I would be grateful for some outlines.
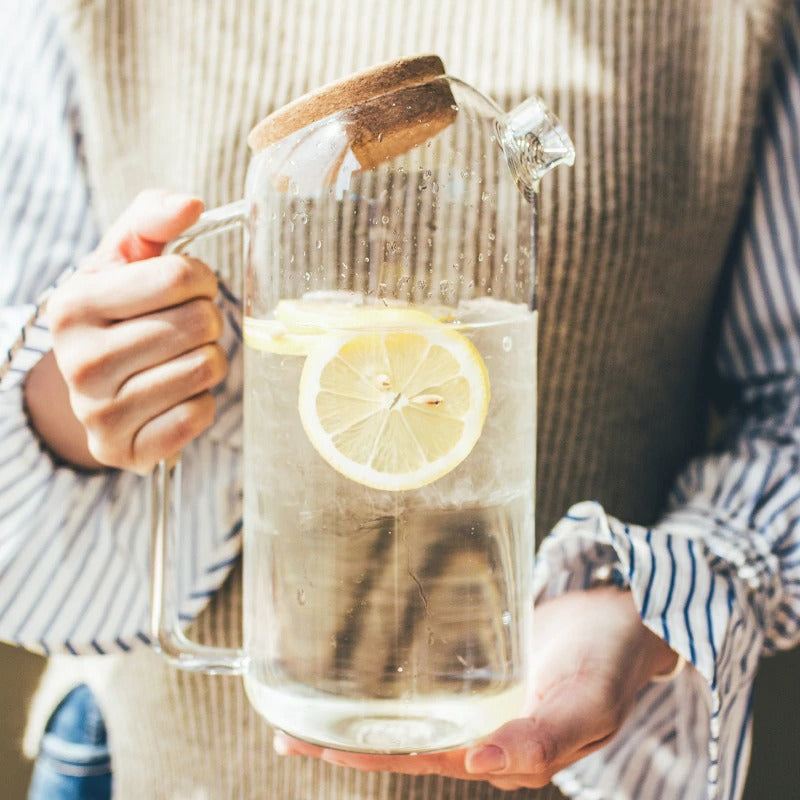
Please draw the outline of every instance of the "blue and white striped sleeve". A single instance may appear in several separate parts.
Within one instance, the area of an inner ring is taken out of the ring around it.
[[[752,682],[761,656],[800,643],[800,3],[795,0],[764,108],[764,123],[758,146],[754,184],[732,254],[730,294],[722,324],[716,364],[731,408],[730,435],[722,449],[690,463],[676,481],[663,518],[650,529],[615,520],[598,503],[580,503],[571,509],[542,546],[538,569],[544,596],[580,585],[599,562],[612,562],[629,585],[644,622],[693,665],[670,683],[653,683],[644,690],[633,713],[614,742],[556,777],[563,790],[574,797],[741,797],[749,755]]]
[[[148,482],[133,474],[110,470],[96,473],[81,472],[55,459],[36,437],[25,412],[23,390],[26,373],[51,346],[45,319],[30,322],[38,301],[99,239],[81,153],[79,93],[63,34],[46,0],[11,0],[0,4],[0,73],[2,84],[0,122],[0,377],[0,608],[0,638],[39,652],[96,653],[124,651],[148,641]],[[227,575],[240,547],[240,429],[239,304],[233,297],[220,297],[226,322],[222,343],[233,363],[225,384],[217,389],[218,419],[211,432],[187,448],[183,485],[195,489],[188,514],[194,536],[182,556],[182,615],[187,619],[198,613]]]

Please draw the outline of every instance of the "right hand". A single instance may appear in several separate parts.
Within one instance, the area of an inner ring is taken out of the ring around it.
[[[98,464],[145,473],[161,459],[169,458],[214,423],[215,402],[210,392],[227,374],[227,359],[217,341],[223,330],[222,315],[214,301],[219,286],[212,270],[203,262],[181,254],[161,255],[164,245],[196,221],[204,208],[200,199],[151,189],[140,194],[112,227],[74,275],[52,294],[47,313],[53,335],[53,353],[68,390],[72,411],[85,430],[88,451]]]

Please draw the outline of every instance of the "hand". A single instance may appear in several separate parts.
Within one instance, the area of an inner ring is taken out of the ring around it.
[[[277,732],[274,745],[279,753],[311,755],[336,764],[364,770],[420,774],[437,773],[461,779],[487,781],[500,789],[537,788],[548,784],[555,773],[606,744],[618,730],[631,709],[637,693],[656,675],[667,673],[676,665],[677,654],[643,625],[628,592],[611,587],[600,587],[588,591],[568,593],[537,606],[535,617],[535,694],[526,717],[509,722],[482,742],[467,749],[413,756],[389,756],[351,753],[314,747]]]
[[[26,385],[26,397],[33,423],[57,453],[82,466],[105,465],[145,473],[161,459],[170,457],[214,422],[215,404],[209,391],[223,379],[228,369],[223,349],[216,343],[222,331],[222,316],[214,301],[217,291],[217,280],[209,266],[185,255],[161,255],[163,245],[196,221],[202,210],[202,202],[192,197],[153,190],[142,193],[116,222],[75,274],[52,294],[47,313],[53,335],[54,363],[45,361],[38,375],[33,370]],[[65,441],[51,402],[59,393],[38,388],[55,362],[65,385],[64,391],[84,436],[84,452]]]

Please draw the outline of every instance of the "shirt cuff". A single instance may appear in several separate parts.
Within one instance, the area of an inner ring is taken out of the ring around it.
[[[52,340],[49,327],[44,319],[48,300],[53,292],[76,271],[76,265],[70,265],[48,289],[43,292],[34,304],[10,308],[2,310],[2,351],[0,355],[0,391],[6,391],[22,384],[27,374],[46,352],[52,350]]]
[[[5,315],[2,359],[0,359],[0,391],[7,391],[23,384],[27,374],[45,354],[52,349],[52,338],[48,327],[38,318],[38,306],[25,306],[13,309],[13,314]]]
[[[749,739],[750,693],[764,639],[759,622],[765,596],[772,593],[771,561],[766,557],[756,562],[744,543],[737,547],[733,539],[713,529],[711,518],[707,523],[707,535],[701,536],[674,521],[647,528],[624,523],[606,514],[600,503],[584,502],[573,506],[541,544],[537,558],[536,583],[539,600],[566,591],[588,588],[599,564],[612,565],[625,579],[644,623],[695,668],[668,684],[650,684],[648,692],[666,691],[675,709],[675,730],[682,728],[681,715],[690,713],[673,687],[698,678],[708,720],[695,731],[684,731],[684,736],[694,737],[695,753],[707,752],[707,797],[728,796],[729,788],[741,783]],[[591,797],[579,788],[616,781],[626,785],[622,775],[629,767],[623,762],[604,761],[599,757],[585,759],[566,771],[562,779],[576,797]],[[637,737],[646,750],[651,719],[635,715],[620,735]],[[675,775],[675,764],[666,757],[671,747],[666,745],[652,765],[664,764],[664,781]],[[758,586],[749,578],[758,573]]]

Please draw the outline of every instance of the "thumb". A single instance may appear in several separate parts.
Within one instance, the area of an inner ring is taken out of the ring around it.
[[[163,189],[149,189],[140,193],[108,230],[96,250],[100,264],[109,260],[113,262],[130,262],[156,257],[162,252],[164,245],[198,220],[204,206],[200,199],[187,194],[173,193]]]
[[[469,749],[465,756],[465,768],[471,773],[542,775],[548,777],[574,761],[603,745],[618,727],[619,718],[606,703],[604,707],[588,686],[570,681],[569,691],[550,692],[527,718],[513,720],[500,728],[480,744]]]

